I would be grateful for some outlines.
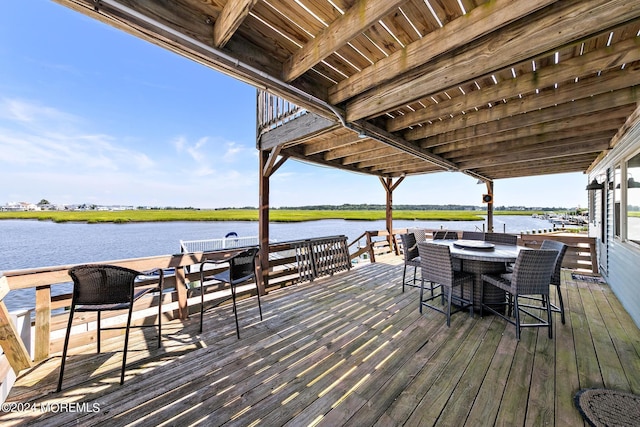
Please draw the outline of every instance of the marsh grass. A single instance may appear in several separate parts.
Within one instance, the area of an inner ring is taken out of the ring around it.
[[[113,211],[51,211],[29,212],[0,212],[0,219],[31,219],[56,222],[115,223],[150,222],[185,221],[258,221],[258,209],[186,210],[135,210]],[[270,222],[296,222],[329,219],[339,219],[364,221],[385,220],[385,210],[297,210],[271,209],[270,214]],[[484,220],[484,211],[419,210],[394,210],[392,217],[396,220],[478,221]],[[500,211],[493,214],[500,215],[532,215],[533,211]]]

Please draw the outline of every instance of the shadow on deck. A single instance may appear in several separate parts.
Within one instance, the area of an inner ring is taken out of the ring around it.
[[[239,302],[241,340],[237,340],[230,305],[208,311],[203,334],[198,334],[198,315],[186,322],[172,321],[163,326],[163,349],[155,349],[152,329],[132,331],[125,385],[119,386],[122,338],[104,340],[102,355],[95,355],[95,345],[74,350],[68,361],[63,392],[54,394],[60,362],[59,354],[20,375],[6,403],[0,418],[2,425],[152,425],[324,425],[328,426],[411,425],[584,425],[571,397],[581,388],[605,387],[640,393],[640,332],[607,285],[573,280],[569,271],[563,271],[563,286],[568,312],[566,325],[555,322],[554,339],[548,340],[546,330],[525,329],[518,344],[513,327],[497,317],[471,318],[463,312],[453,316],[451,328],[446,327],[444,316],[431,310],[418,314],[418,289],[410,288],[401,293],[402,266],[400,257],[389,258],[326,278],[272,292],[263,299],[264,322],[260,322],[254,297]]]

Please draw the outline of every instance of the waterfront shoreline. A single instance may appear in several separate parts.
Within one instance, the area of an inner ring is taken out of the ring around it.
[[[94,211],[41,211],[19,212],[0,212],[0,219],[50,221],[56,223],[116,223],[161,222],[188,221],[218,222],[231,221],[258,221],[258,209],[182,210],[159,210]],[[358,221],[375,221],[385,219],[385,210],[310,210],[302,209],[298,210],[272,209],[270,213],[270,222],[277,223],[287,223],[334,219]],[[484,221],[486,213],[482,211],[430,210],[395,210],[393,214],[394,220],[455,221]],[[543,211],[494,211],[494,215],[524,215],[541,214]]]

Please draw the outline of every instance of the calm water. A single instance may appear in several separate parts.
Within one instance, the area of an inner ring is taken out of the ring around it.
[[[2,220],[0,224],[0,271],[82,263],[111,261],[122,259],[179,253],[179,240],[221,239],[229,232],[234,231],[240,236],[258,236],[258,222],[184,222],[113,224],[54,223],[42,221]],[[270,238],[280,241],[344,234],[350,242],[368,230],[381,230],[385,228],[385,221],[361,221],[324,220],[299,223],[270,224]],[[517,233],[534,229],[551,228],[550,222],[525,216],[496,216],[494,220],[494,230]],[[393,228],[446,228],[458,230],[482,230],[484,221],[406,221],[396,220]],[[13,291],[4,299],[9,310],[32,308],[35,298],[35,290]],[[54,287],[53,294],[68,292],[69,287]]]

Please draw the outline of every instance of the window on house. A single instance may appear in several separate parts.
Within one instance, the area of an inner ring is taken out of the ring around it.
[[[614,236],[620,238],[621,234],[621,171],[621,167],[617,166],[615,169],[613,185],[614,187]]]
[[[627,161],[627,183],[626,187],[627,221],[627,239],[640,245],[640,152],[633,157]]]

